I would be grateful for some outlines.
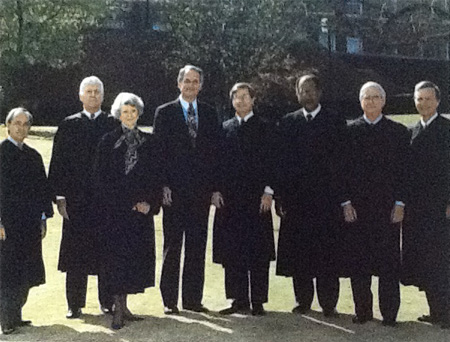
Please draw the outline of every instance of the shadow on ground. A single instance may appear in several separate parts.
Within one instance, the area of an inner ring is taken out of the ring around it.
[[[6,336],[0,336],[0,341],[70,341],[121,342],[134,341],[183,342],[190,341],[201,342],[205,341],[218,342],[250,341],[267,342],[277,341],[290,342],[335,341],[339,342],[396,341],[421,342],[425,341],[442,342],[449,340],[449,331],[442,330],[438,327],[428,325],[417,322],[400,322],[396,328],[384,327],[377,320],[361,325],[352,324],[350,315],[341,315],[336,318],[324,319],[321,313],[313,311],[307,315],[296,315],[284,312],[270,312],[264,317],[256,317],[240,315],[220,316],[216,313],[202,314],[183,312],[179,315],[159,317],[151,316],[144,316],[144,321],[128,323],[123,329],[116,331],[110,329],[111,316],[93,315],[83,315],[79,321],[67,321],[67,324],[57,324],[45,326],[33,326],[20,329],[17,333]]]

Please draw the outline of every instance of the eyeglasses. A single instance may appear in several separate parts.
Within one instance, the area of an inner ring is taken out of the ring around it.
[[[382,97],[378,95],[366,95],[362,97],[363,100],[368,101],[378,101],[382,99]]]

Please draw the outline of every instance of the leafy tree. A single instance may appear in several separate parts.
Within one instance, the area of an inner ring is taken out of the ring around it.
[[[21,60],[31,63],[43,63],[55,66],[63,66],[78,62],[82,54],[83,35],[88,28],[99,26],[115,7],[117,1],[111,0],[12,0],[1,0],[0,5],[0,55],[3,61],[10,62]]]
[[[209,72],[208,88],[212,97],[216,97],[216,103],[220,103],[229,88],[234,82],[253,79],[256,75],[273,72],[289,61],[289,48],[295,41],[312,41],[310,36],[319,30],[320,20],[313,14],[327,6],[327,1],[269,0],[225,0],[221,1],[209,0],[182,0],[178,1],[168,1],[160,3],[160,13],[167,25],[166,31],[171,42],[171,50],[164,60],[164,67],[174,71],[186,63],[197,64]]]

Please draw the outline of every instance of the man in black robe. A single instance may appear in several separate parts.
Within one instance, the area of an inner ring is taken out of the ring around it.
[[[42,240],[46,233],[46,219],[53,216],[51,197],[42,158],[36,150],[23,143],[28,134],[32,120],[31,114],[23,108],[15,108],[9,112],[6,121],[9,137],[0,143],[0,321],[3,334],[10,334],[18,327],[32,324],[27,320],[22,320],[22,308],[27,300],[29,289],[45,283],[45,274],[42,253]]]
[[[423,315],[417,320],[434,324],[439,324],[443,328],[450,328],[450,220],[450,121],[438,114],[437,110],[440,99],[440,90],[433,82],[424,81],[415,85],[414,100],[421,119],[412,130],[411,149],[411,161],[409,169],[409,194],[407,198],[405,218],[403,229],[403,273],[402,280],[403,284],[416,286],[425,291],[429,307],[429,315]]]
[[[220,127],[216,111],[208,105],[196,99],[203,82],[203,71],[198,67],[187,65],[181,69],[178,75],[178,86],[181,95],[175,100],[160,106],[156,109],[153,130],[166,161],[163,205],[164,255],[160,286],[166,314],[179,314],[178,304],[180,269],[180,257],[184,238],[184,260],[182,280],[182,304],[184,309],[196,312],[207,312],[208,310],[202,303],[204,280],[205,252],[206,248],[209,210],[213,191],[215,203],[221,196],[215,189],[217,174],[217,145],[220,133]]]
[[[343,212],[346,223],[342,230],[345,253],[345,265],[350,275],[356,314],[353,318],[353,323],[362,324],[373,319],[373,301],[371,289],[371,275],[379,276],[379,304],[384,326],[395,326],[400,303],[399,279],[400,275],[400,223],[403,219],[404,209],[405,174],[409,140],[409,134],[406,127],[385,117],[382,112],[386,99],[385,90],[376,82],[368,82],[360,89],[360,101],[364,114],[348,125],[348,149],[345,160],[347,168],[343,182],[345,189],[342,199]]]
[[[99,266],[95,263],[102,259],[99,256],[98,235],[100,223],[93,192],[92,172],[97,144],[102,136],[119,125],[117,121],[101,110],[104,92],[103,84],[95,75],[84,79],[81,84],[79,93],[80,99],[83,104],[83,111],[66,117],[59,126],[54,141],[49,173],[49,179],[53,189],[59,213],[63,216],[63,229],[58,268],[61,272],[66,272],[66,293],[68,308],[67,318],[78,318],[81,314],[81,308],[85,306],[88,275],[98,273]],[[99,276],[99,298],[101,310],[106,313],[110,311],[112,304],[112,299],[100,274]]]
[[[345,119],[337,114],[322,107],[319,102],[322,93],[319,78],[315,75],[305,75],[298,80],[296,86],[297,96],[302,108],[283,117],[279,125],[280,143],[279,148],[281,157],[277,174],[280,179],[278,183],[279,188],[275,188],[276,195],[280,197],[284,214],[281,220],[278,246],[277,265],[277,275],[292,276],[297,306],[293,308],[294,313],[304,314],[310,310],[314,295],[314,286],[313,279],[316,278],[318,300],[326,317],[335,316],[339,292],[339,281],[336,262],[337,231],[339,214],[339,200],[335,186],[336,161],[340,154],[341,141],[345,127]]]
[[[230,91],[230,96],[237,115],[223,124],[224,143],[222,147],[222,183],[220,190],[223,196],[224,205],[216,210],[214,225],[214,234],[213,257],[214,261],[223,265],[225,272],[225,289],[227,298],[233,300],[231,307],[221,310],[220,314],[245,313],[249,311],[251,302],[253,315],[260,316],[266,314],[262,304],[268,301],[269,270],[270,262],[275,256],[273,230],[271,210],[273,191],[270,187],[272,174],[270,147],[273,141],[270,137],[271,128],[252,112],[255,98],[255,91],[249,83],[236,83]]]

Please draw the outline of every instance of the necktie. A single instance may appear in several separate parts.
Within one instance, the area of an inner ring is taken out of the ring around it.
[[[306,116],[306,118],[307,122],[313,121],[312,120],[313,118],[311,113],[308,113]]]
[[[189,134],[191,138],[193,144],[195,147],[195,140],[197,136],[197,124],[195,115],[195,111],[192,103],[189,104],[187,119],[187,123],[189,131]]]
[[[92,114],[90,114],[90,119],[93,120],[95,119],[95,114],[90,113]]]
[[[17,146],[20,150],[23,150],[23,143],[18,143]]]

